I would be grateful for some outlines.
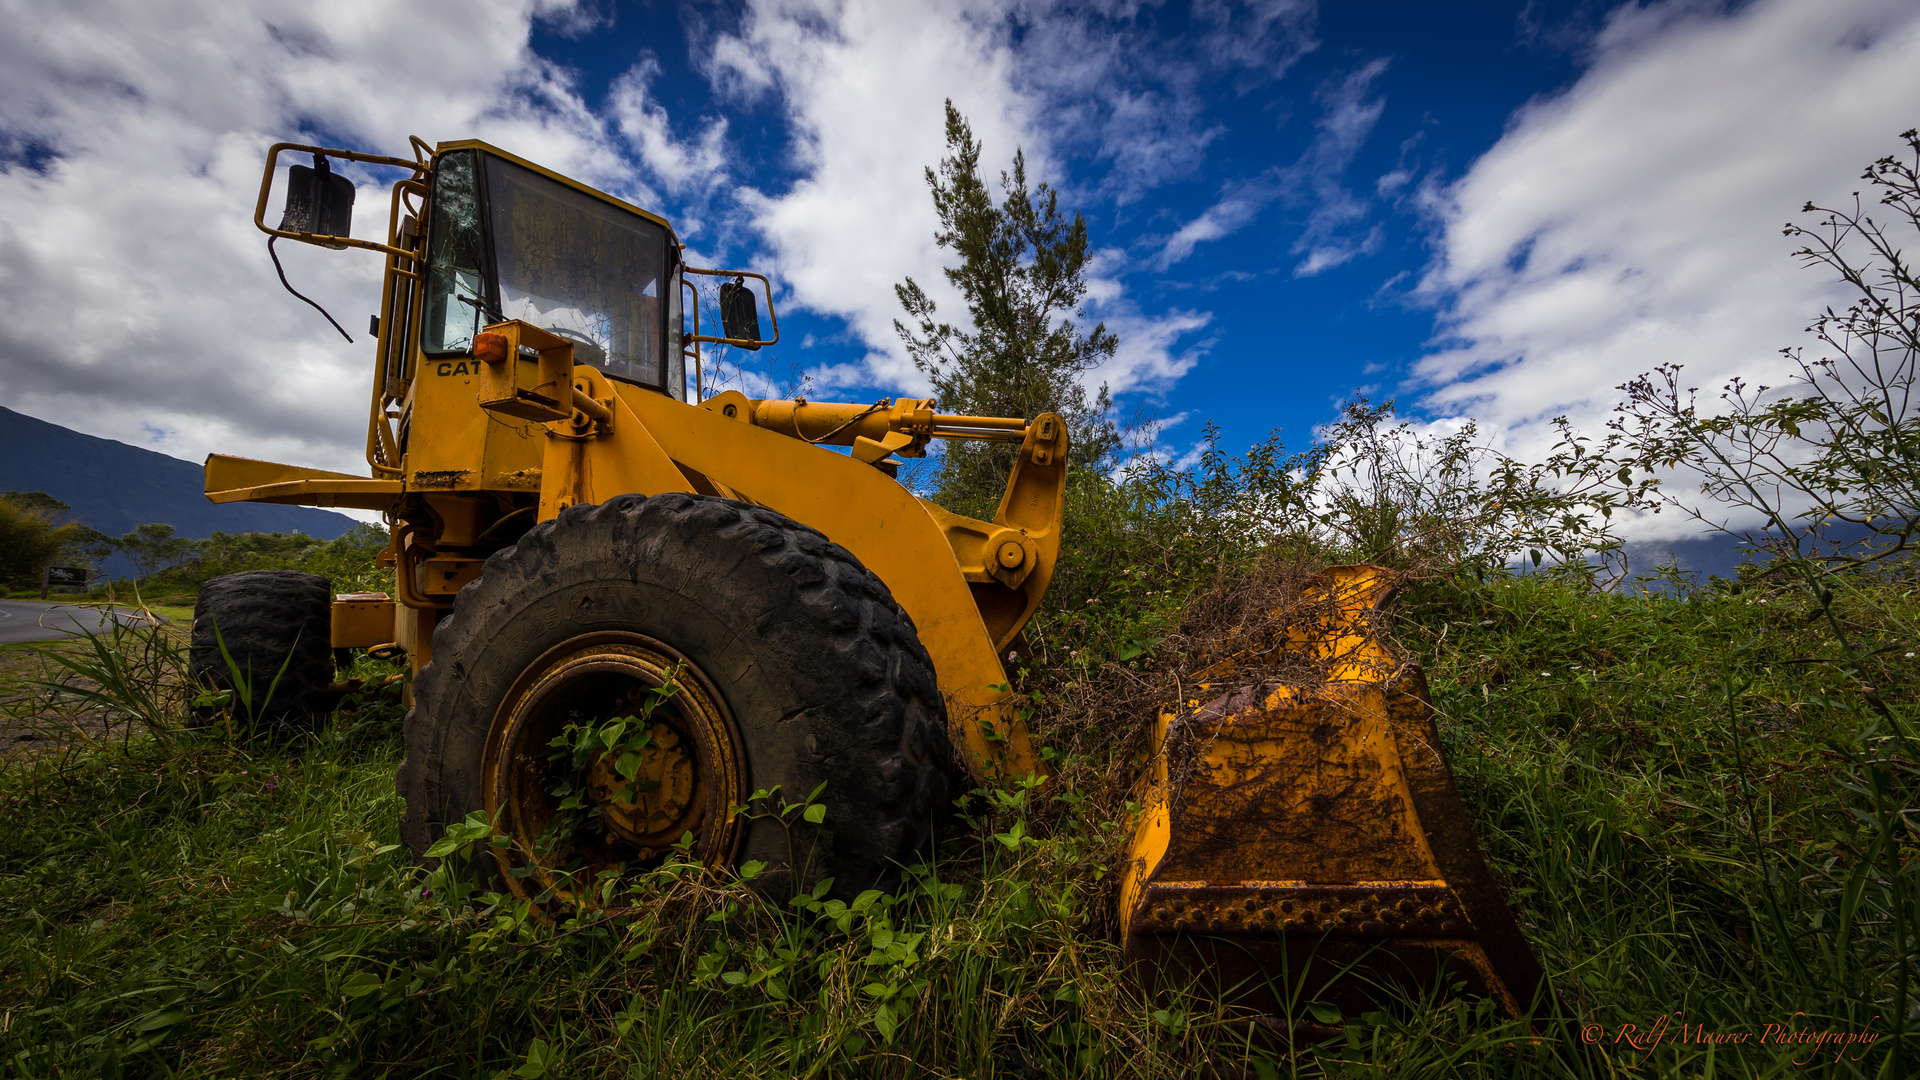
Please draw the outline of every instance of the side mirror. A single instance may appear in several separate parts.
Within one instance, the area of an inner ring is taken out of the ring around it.
[[[734,342],[760,342],[761,336],[756,300],[750,288],[744,284],[744,278],[736,278],[735,281],[722,283],[719,289],[719,300],[724,336]],[[737,344],[741,347],[755,352],[761,347],[757,344]]]
[[[313,167],[294,165],[290,167],[285,210],[279,228],[284,231],[341,237],[350,235],[355,188],[350,178],[332,173],[328,158],[316,153]]]

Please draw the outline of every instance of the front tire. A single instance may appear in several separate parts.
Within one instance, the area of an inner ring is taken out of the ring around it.
[[[952,753],[932,664],[910,620],[881,581],[818,532],[770,510],[729,500],[677,493],[570,508],[491,557],[434,635],[433,658],[418,676],[398,786],[407,804],[401,834],[417,856],[470,811],[484,810],[515,843],[502,858],[506,886],[529,898],[556,886],[566,865],[596,872],[660,857],[663,842],[692,832],[695,856],[711,865],[766,864],[755,885],[777,895],[831,876],[837,896],[897,883],[897,865],[922,848],[946,803]],[[550,850],[566,766],[549,760],[548,740],[568,724],[626,716],[671,674],[679,689],[656,711],[654,806],[622,822],[603,798],[600,829],[563,851]],[[826,817],[817,825],[770,815],[782,803],[799,803],[818,787]],[[729,810],[752,802],[751,813],[737,817]],[[775,797],[754,801],[753,792],[776,789]]]

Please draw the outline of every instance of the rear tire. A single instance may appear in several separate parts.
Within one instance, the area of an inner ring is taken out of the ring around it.
[[[331,712],[338,699],[327,689],[335,671],[331,643],[331,595],[327,578],[290,569],[245,572],[213,578],[202,587],[195,608],[189,670],[196,683],[218,690],[235,690],[220,644],[247,679],[254,700],[253,718],[263,726],[307,726],[311,717]],[[246,723],[249,712],[237,693],[230,706],[237,722]]]
[[[753,805],[758,816],[804,799],[818,786],[826,818],[818,825],[759,816],[728,822],[725,803],[695,820],[696,856],[711,864],[764,863],[754,886],[776,895],[832,877],[836,896],[897,885],[898,865],[922,849],[948,802],[952,754],[932,663],[910,620],[881,581],[819,532],[769,510],[730,500],[676,493],[649,498],[633,495],[568,509],[487,560],[482,576],[459,592],[452,615],[435,632],[432,659],[416,679],[398,787],[406,802],[401,835],[417,856],[470,811],[494,809],[496,826],[531,851],[553,811],[536,805],[553,782],[544,771],[544,739],[516,735],[531,722],[553,731],[560,719],[533,720],[532,691],[582,670],[564,715],[623,716],[602,660],[621,649],[686,664],[684,708],[683,745],[702,742],[697,756],[709,799],[733,790],[739,806],[758,790],[778,788],[778,796]],[[501,880],[525,896],[539,892],[542,874]],[[620,861],[599,840],[589,865]]]

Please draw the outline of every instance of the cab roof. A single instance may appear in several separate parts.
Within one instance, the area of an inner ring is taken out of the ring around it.
[[[439,143],[435,148],[435,155],[458,150],[479,150],[506,160],[665,227],[674,244],[679,245],[677,234],[670,221],[665,218],[526,159],[479,140],[462,140]]]

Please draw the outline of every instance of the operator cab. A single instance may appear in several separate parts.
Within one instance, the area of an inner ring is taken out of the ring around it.
[[[686,400],[679,247],[666,221],[476,141],[441,145],[433,169],[419,347],[427,359],[470,355],[475,334],[489,324],[518,318],[573,342],[575,361],[593,366],[608,376]]]

